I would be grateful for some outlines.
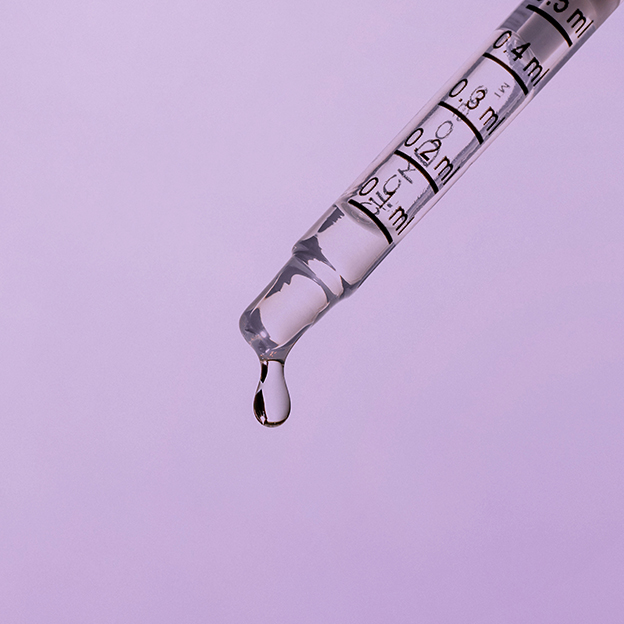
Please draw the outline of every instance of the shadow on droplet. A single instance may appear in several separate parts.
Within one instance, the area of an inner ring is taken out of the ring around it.
[[[261,360],[261,372],[260,379],[253,402],[254,413],[258,421],[263,425],[269,427],[275,427],[280,425],[288,418],[290,411],[290,398],[284,375],[284,362],[276,360]]]

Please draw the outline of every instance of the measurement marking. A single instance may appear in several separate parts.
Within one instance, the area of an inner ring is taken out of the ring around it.
[[[352,199],[348,199],[348,203],[361,211],[365,214],[371,219],[384,235],[388,242],[388,244],[392,244],[393,240],[389,232],[382,222],[378,219],[379,218],[375,215],[360,203]]]
[[[594,20],[591,20],[587,25],[578,35],[579,39],[581,38],[594,22]]]
[[[533,5],[527,5],[527,9],[539,15],[548,21],[552,25],[553,25],[565,40],[570,47],[574,46],[568,34],[565,30],[559,23],[556,19],[541,9]]]
[[[394,154],[402,158],[412,165],[426,178],[435,194],[439,191],[438,186],[432,177],[427,171],[426,169],[415,160],[400,150],[396,150]]]
[[[549,72],[550,70],[549,68],[545,73],[541,75],[537,81],[537,82],[534,83],[534,86],[537,86]]]
[[[528,96],[528,89],[526,85],[519,75],[512,69],[501,60],[494,56],[488,53],[484,53],[482,56],[497,63],[510,74],[521,88],[524,94]]]
[[[494,133],[499,126],[505,121],[506,117],[504,117],[498,121],[489,131],[489,133],[490,135]]]
[[[460,167],[458,167],[458,168],[454,170],[450,177],[446,180],[445,184],[449,182],[454,175],[462,168]]]
[[[472,131],[480,144],[484,143],[484,140],[481,134],[468,118],[464,115],[458,110],[452,106],[443,101],[438,103],[438,105],[448,110],[454,114],[465,123]]]

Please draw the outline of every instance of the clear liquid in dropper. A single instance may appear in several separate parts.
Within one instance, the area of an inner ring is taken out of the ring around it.
[[[263,426],[274,427],[281,425],[287,419],[290,412],[290,398],[284,375],[284,362],[276,360],[261,360],[261,377],[254,398],[253,407],[256,418]]]

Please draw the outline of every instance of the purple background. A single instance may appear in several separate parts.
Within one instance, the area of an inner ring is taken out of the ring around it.
[[[624,9],[618,11],[355,294],[310,331],[293,351],[286,366],[294,412],[281,430],[265,430],[254,421],[250,405],[260,366],[238,332],[238,316],[288,258],[290,247],[517,4],[514,0],[255,2],[237,0],[43,2],[7,0],[0,11],[0,620],[4,623],[277,623],[621,623],[624,611],[624,223],[622,170],[624,71],[621,51]]]

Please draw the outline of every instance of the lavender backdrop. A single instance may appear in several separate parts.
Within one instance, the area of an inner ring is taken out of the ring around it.
[[[620,9],[356,294],[309,332],[290,356],[287,373],[295,409],[281,430],[265,430],[254,421],[250,405],[260,367],[236,329],[239,315],[288,257],[290,246],[512,10],[516,0],[253,2],[239,0],[5,1],[0,11],[0,621],[9,624],[310,623],[621,623],[624,610],[624,227],[622,171],[624,72],[621,51],[624,9]]]

